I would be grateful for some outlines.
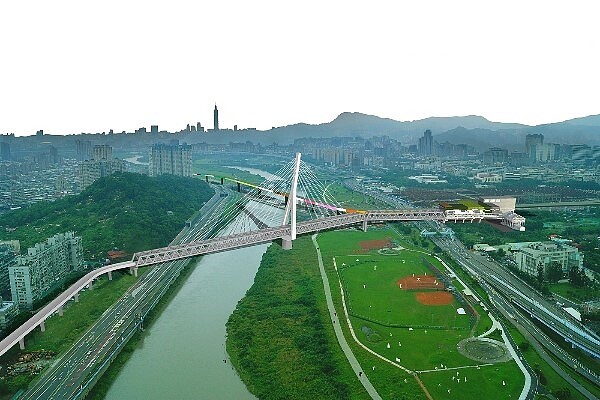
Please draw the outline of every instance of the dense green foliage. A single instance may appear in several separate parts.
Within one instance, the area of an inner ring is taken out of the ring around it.
[[[309,236],[295,240],[293,251],[284,251],[277,245],[271,245],[264,255],[253,285],[237,306],[227,324],[227,350],[242,379],[252,393],[261,399],[304,399],[309,398],[328,399],[340,399],[358,396],[345,380],[331,349],[334,345],[328,337],[317,299],[322,286],[315,254]]]
[[[177,234],[182,227],[186,219],[213,195],[213,191],[204,181],[167,175],[151,178],[143,175],[127,173],[119,173],[98,180],[80,194],[68,197],[52,202],[43,202],[0,216],[1,240],[17,239],[21,241],[21,247],[25,249],[59,232],[74,231],[82,237],[85,259],[90,260],[104,259],[108,250],[118,248],[130,254],[140,250],[167,245]]]

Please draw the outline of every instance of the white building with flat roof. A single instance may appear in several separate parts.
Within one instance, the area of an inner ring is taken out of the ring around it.
[[[583,254],[579,253],[578,249],[565,243],[549,242],[532,242],[522,246],[514,246],[519,249],[513,255],[518,268],[522,271],[530,275],[537,275],[539,267],[546,273],[546,268],[551,264],[556,263],[561,266],[563,273],[568,273],[571,268],[576,267],[582,268],[583,264]]]

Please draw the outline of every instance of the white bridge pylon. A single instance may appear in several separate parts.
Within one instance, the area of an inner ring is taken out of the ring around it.
[[[300,165],[301,153],[296,153],[289,197],[285,210],[282,225],[286,225],[290,220],[290,235],[282,237],[282,249],[288,250],[292,248],[292,241],[296,239],[297,235],[296,222],[297,196],[297,191],[298,177]]]

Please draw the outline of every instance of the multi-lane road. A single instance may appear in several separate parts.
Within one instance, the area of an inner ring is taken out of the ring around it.
[[[600,338],[556,304],[556,302],[543,296],[494,260],[475,252],[471,252],[459,241],[451,237],[438,237],[433,238],[435,243],[473,272],[476,277],[484,280],[516,305],[560,335],[575,347],[582,348],[596,357],[600,357]]]
[[[522,317],[525,311],[532,318],[540,319],[546,317],[547,322],[550,317],[550,324],[557,332],[562,331],[564,336],[571,340],[575,340],[575,333],[579,332],[582,336],[579,340],[591,340],[595,337],[562,309],[536,292],[515,276],[500,266],[496,262],[478,254],[469,252],[461,242],[451,237],[435,237],[434,242],[445,251],[464,268],[470,271],[489,295],[509,313],[514,321],[520,316],[519,324],[523,327],[552,353],[562,361],[594,383],[600,386],[600,377],[555,343],[536,325],[528,318]],[[515,296],[517,292],[523,296]],[[538,317],[541,313],[542,317]]]
[[[136,331],[143,327],[143,319],[159,300],[170,285],[179,275],[187,261],[180,260],[150,267],[148,272],[142,274],[137,282],[112,306],[107,310],[85,334],[75,343],[36,381],[18,398],[23,399],[74,399],[83,398],[113,359]],[[172,243],[184,243],[198,238],[201,228],[209,223],[211,216],[221,214],[229,201],[227,197],[221,197],[228,189],[217,187],[217,194],[201,209],[201,218],[191,227],[186,227]]]
[[[538,326],[532,322],[530,318],[535,318],[562,336],[575,347],[580,347],[598,357],[600,350],[600,342],[597,335],[567,313],[554,302],[544,297],[509,271],[505,269],[493,260],[479,254],[470,252],[460,241],[452,237],[440,235],[432,237],[434,242],[475,277],[499,310],[521,319],[513,321],[537,340],[536,344],[542,343],[547,349],[567,365],[595,384],[600,386],[600,380],[598,375],[564,350],[544,334]],[[382,201],[397,207],[414,208],[410,203],[398,198],[377,192],[368,191],[363,187],[350,180],[344,183],[352,189],[361,191]],[[592,399],[595,397],[573,379],[569,377],[568,381],[578,390],[587,397]],[[433,223],[424,221],[415,223],[422,228],[432,228]],[[555,362],[553,366],[563,376],[567,375]],[[526,312],[528,317],[522,316]]]

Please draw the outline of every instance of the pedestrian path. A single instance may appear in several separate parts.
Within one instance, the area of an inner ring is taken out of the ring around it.
[[[337,339],[346,357],[361,383],[365,388],[373,400],[381,400],[381,397],[369,380],[366,374],[362,369],[358,361],[349,346],[343,334],[335,308],[333,303],[328,279],[324,267],[319,247],[316,240],[317,236],[316,234],[311,237],[317,252],[319,267],[324,287],[327,305]]]

